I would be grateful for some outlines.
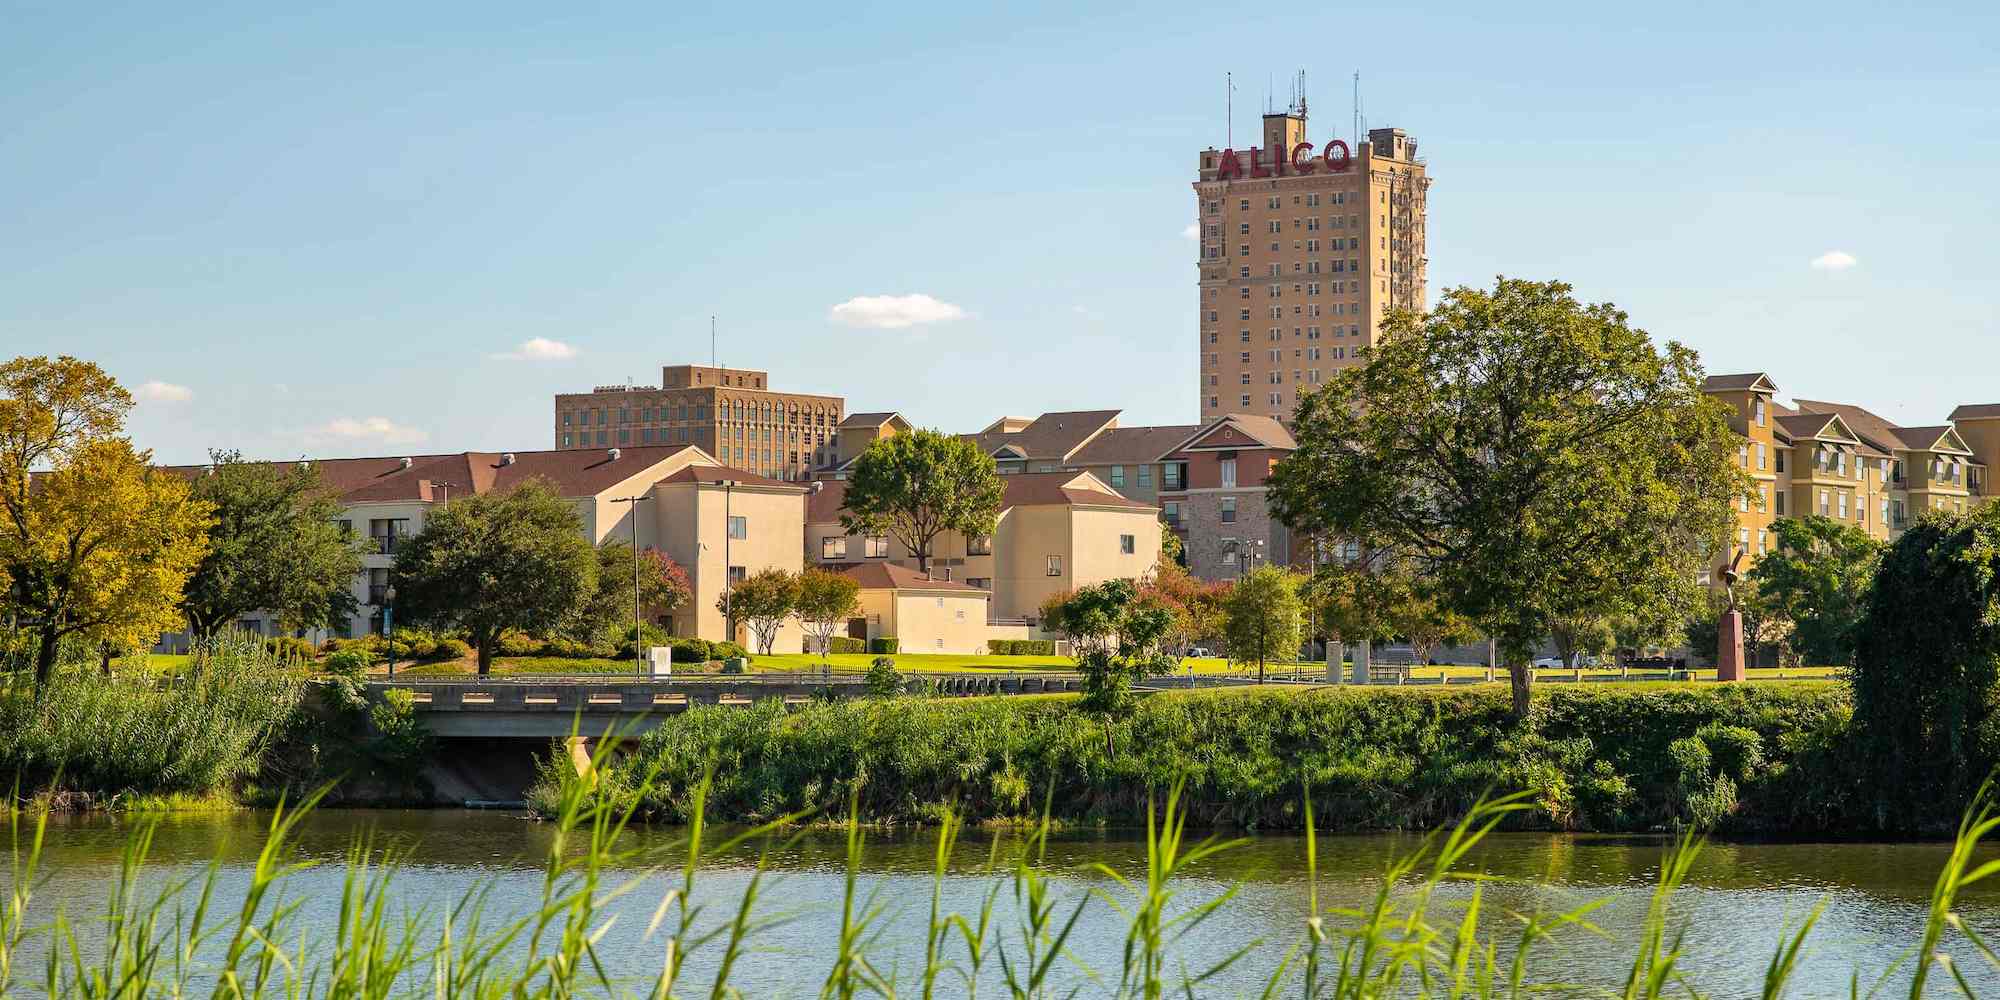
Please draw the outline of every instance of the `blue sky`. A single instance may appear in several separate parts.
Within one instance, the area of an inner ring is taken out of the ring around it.
[[[140,443],[177,462],[223,446],[271,457],[550,447],[552,393],[657,376],[660,363],[706,360],[713,313],[724,363],[771,370],[774,387],[845,394],[851,410],[898,409],[919,423],[969,431],[1004,413],[1118,406],[1129,423],[1193,421],[1197,409],[1191,175],[1196,150],[1223,141],[1223,72],[1237,74],[1236,135],[1251,135],[1265,90],[1306,69],[1316,141],[1348,131],[1350,73],[1361,71],[1370,124],[1407,128],[1431,164],[1431,291],[1506,275],[1569,280],[1587,299],[1616,301],[1645,329],[1700,349],[1711,371],[1769,370],[1788,394],[1855,401],[1905,423],[1937,422],[1958,401],[2000,401],[2000,59],[1992,4],[1396,5],[950,5],[407,4],[21,5],[0,0],[0,355],[72,352],[144,390],[130,427]],[[911,311],[834,307],[863,296],[935,299]]]

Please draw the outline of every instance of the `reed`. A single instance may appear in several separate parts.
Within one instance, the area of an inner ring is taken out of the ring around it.
[[[328,927],[307,927],[288,882],[311,864],[297,852],[297,832],[316,797],[276,810],[242,892],[223,898],[219,863],[146,889],[153,820],[135,822],[99,923],[86,933],[63,914],[36,915],[45,814],[11,816],[8,893],[0,899],[0,996],[111,998],[465,998],[736,997],[741,959],[793,915],[766,907],[765,860],[808,817],[793,814],[718,838],[695,816],[674,867],[642,867],[623,833],[639,800],[633,791],[583,776],[551,788],[555,814],[539,899],[522,913],[498,914],[482,886],[445,905],[399,906],[395,889],[403,875],[398,854],[358,841],[346,856],[337,916]],[[866,834],[856,789],[850,791],[839,932],[817,957],[795,957],[794,983],[819,980],[821,997],[976,996],[996,990],[1015,1000],[1072,995],[1141,999],[1214,995],[1219,974],[1250,960],[1262,942],[1245,942],[1228,954],[1197,959],[1184,944],[1190,930],[1229,914],[1233,889],[1193,902],[1181,896],[1191,872],[1235,845],[1213,837],[1191,844],[1177,783],[1149,806],[1143,871],[1096,870],[1103,888],[1069,893],[1046,861],[1050,812],[1007,850],[996,835],[985,866],[991,885],[976,913],[949,913],[942,889],[964,825],[949,809],[938,828],[921,968],[906,978],[887,955],[885,898],[860,872]],[[1389,864],[1363,906],[1323,910],[1310,795],[1306,797],[1306,902],[1281,958],[1258,975],[1265,996],[1371,1000],[1408,997],[1488,1000],[1595,991],[1534,976],[1534,955],[1571,934],[1598,934],[1592,902],[1558,913],[1513,914],[1515,930],[1495,933],[1483,890],[1490,877],[1470,864],[1474,847],[1528,802],[1514,795],[1486,798]],[[1959,995],[1975,996],[1973,977],[1944,958],[1944,945],[1957,940],[2000,971],[2000,958],[1955,909],[1960,892],[2000,871],[2000,862],[1977,862],[1976,847],[2000,826],[1990,788],[1969,811],[1937,881],[1924,934],[1903,963],[1912,999],[1941,975]],[[1684,964],[1673,904],[1703,842],[1687,834],[1664,857],[1622,986],[1606,994],[1637,1000],[1697,994]],[[598,948],[617,922],[608,907],[625,896],[651,891],[660,898],[640,936],[661,950],[652,974],[609,967]],[[1809,953],[1817,909],[1784,935],[1765,968],[1760,995],[1781,998]],[[711,861],[752,841],[768,845],[745,889],[713,901],[699,890]],[[1084,969],[1072,944],[1115,923],[1124,927],[1118,968]],[[688,794],[698,808],[712,785],[712,765]],[[39,979],[25,983],[20,962],[29,954],[41,956]],[[709,955],[713,975],[692,981],[689,961]],[[1880,994],[1888,972],[1868,991],[1855,976],[1854,996]],[[1012,921],[1000,916],[998,902],[1011,894]],[[608,766],[609,738],[592,765]]]

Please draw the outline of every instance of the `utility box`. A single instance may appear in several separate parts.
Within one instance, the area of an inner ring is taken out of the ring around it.
[[[653,677],[667,677],[672,675],[671,647],[656,646],[648,648],[648,659]]]

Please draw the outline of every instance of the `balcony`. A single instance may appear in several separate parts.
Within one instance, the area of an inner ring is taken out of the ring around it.
[[[370,585],[368,589],[368,598],[367,602],[370,606],[381,607],[387,604],[387,585]]]
[[[372,551],[376,554],[394,555],[407,536],[387,535],[371,536]]]

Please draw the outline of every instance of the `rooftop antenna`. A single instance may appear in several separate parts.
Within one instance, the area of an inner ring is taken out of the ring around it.
[[[1353,90],[1351,120],[1351,127],[1353,131],[1354,148],[1358,149],[1360,136],[1360,97],[1359,86],[1360,74],[1357,69],[1353,75]]]
[[[1297,115],[1303,119],[1306,115],[1307,109],[1306,86],[1306,70],[1299,69],[1295,85],[1295,110]]]
[[[711,368],[719,367],[717,362],[716,341],[716,319],[714,314],[711,314]]]
[[[1226,72],[1226,149],[1233,149],[1233,73]]]

